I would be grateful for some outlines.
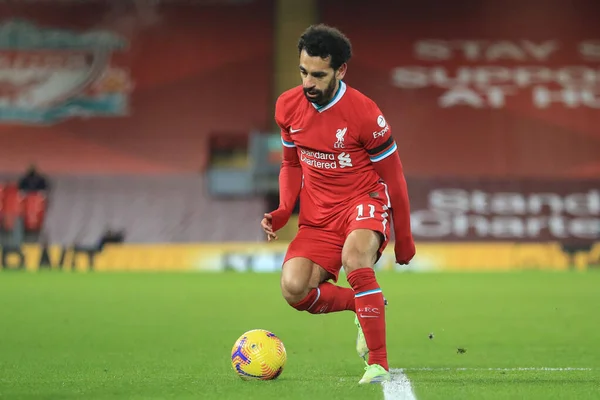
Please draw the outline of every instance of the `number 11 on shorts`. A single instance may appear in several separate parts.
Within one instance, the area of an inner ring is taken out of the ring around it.
[[[356,220],[358,221],[376,217],[375,216],[375,206],[372,204],[367,204],[367,205],[369,209],[369,215],[367,216],[364,215],[364,206],[365,205],[361,204],[356,207],[357,209],[357,215]]]

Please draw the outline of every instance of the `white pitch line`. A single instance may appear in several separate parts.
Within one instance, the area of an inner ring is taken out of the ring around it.
[[[417,400],[410,381],[404,373],[403,369],[390,369],[391,379],[389,382],[384,382],[383,384],[384,400]]]
[[[593,368],[563,367],[527,367],[505,368],[470,368],[466,367],[462,368],[435,367],[423,367],[419,368],[390,369],[391,377],[391,381],[383,383],[384,400],[417,400],[410,381],[404,372],[407,371],[560,371],[591,371]]]
[[[589,371],[593,369],[591,368],[562,367],[527,367],[505,368],[449,368],[441,367],[437,368],[427,367],[420,368],[405,368],[401,371]]]

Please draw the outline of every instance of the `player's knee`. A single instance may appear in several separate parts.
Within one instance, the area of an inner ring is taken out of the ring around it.
[[[355,270],[362,268],[372,268],[376,258],[375,252],[369,247],[352,246],[344,250],[342,256],[342,260],[345,271],[347,274]]]
[[[351,249],[342,256],[342,261],[346,274],[357,269],[371,267],[373,266],[373,258],[370,252],[361,251],[358,249]]]
[[[346,273],[362,268],[372,268],[377,257],[377,252],[379,244],[379,238],[375,232],[362,229],[351,232],[342,250],[342,262]]]
[[[309,289],[307,284],[304,280],[294,276],[283,275],[281,281],[281,286],[282,294],[285,299],[289,304],[293,306],[299,303],[308,295]]]

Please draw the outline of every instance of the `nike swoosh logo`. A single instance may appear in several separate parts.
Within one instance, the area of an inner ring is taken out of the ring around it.
[[[360,314],[358,315],[362,318],[377,318],[380,316],[376,315],[368,315]]]
[[[304,128],[297,129],[294,129],[290,127],[290,133],[295,133],[300,131]]]

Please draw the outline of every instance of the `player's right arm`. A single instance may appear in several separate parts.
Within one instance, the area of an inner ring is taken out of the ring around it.
[[[289,133],[289,127],[286,120],[281,98],[276,103],[275,119],[281,131],[281,136],[283,155],[279,177],[279,196],[280,200],[279,207],[271,213],[265,215],[266,221],[263,220],[263,228],[267,234],[269,239],[277,239],[275,232],[285,226],[291,216],[300,192],[302,184],[302,171],[295,144]]]

